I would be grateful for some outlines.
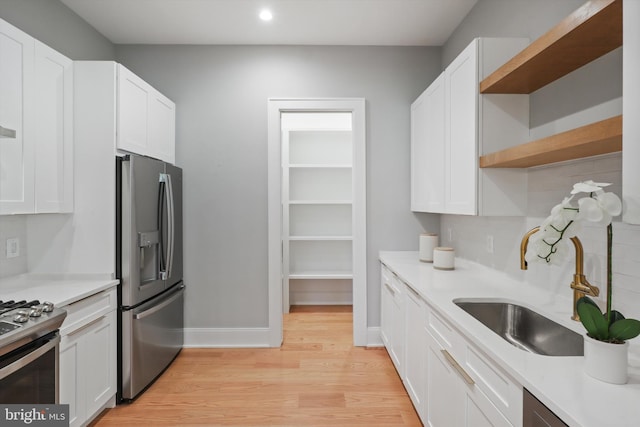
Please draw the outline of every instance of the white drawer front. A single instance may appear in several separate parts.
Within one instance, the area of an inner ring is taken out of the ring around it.
[[[67,312],[67,316],[64,321],[60,330],[62,336],[66,335],[111,311],[116,309],[117,305],[117,298],[116,287],[105,290],[76,302],[63,307]]]
[[[467,345],[464,369],[474,378],[476,387],[480,388],[482,391],[495,407],[507,417],[512,424],[517,425],[522,416],[522,388],[513,381],[499,368],[495,364],[484,357],[480,352],[470,345]]]

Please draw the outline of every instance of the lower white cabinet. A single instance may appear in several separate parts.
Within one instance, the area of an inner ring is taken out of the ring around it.
[[[404,379],[404,354],[405,332],[404,299],[403,291],[404,286],[390,270],[383,266],[382,279],[382,287],[381,302],[382,306],[381,321],[381,328],[383,341],[400,377]]]
[[[60,361],[60,403],[69,404],[70,426],[83,426],[87,424],[105,408],[114,405],[117,384],[116,361],[116,288],[111,288],[64,307],[68,314],[61,328]]]
[[[471,343],[421,294],[409,283],[405,283],[389,268],[382,263],[381,324],[381,334],[383,342],[397,370],[423,424],[432,427],[522,427],[522,388],[501,368]]]
[[[408,393],[417,412],[421,419],[424,419],[426,412],[426,378],[427,358],[425,357],[427,353],[426,320],[427,307],[425,301],[410,287],[405,285],[406,290],[405,307],[405,344],[404,348],[405,354],[405,365],[403,382]]]
[[[427,385],[426,418],[423,418],[425,424],[434,427],[507,427],[521,425],[521,418],[509,420],[492,402],[483,391],[479,382],[485,379],[466,362],[466,357],[472,350],[461,336],[451,335],[445,336],[429,322],[427,334],[427,366],[426,371]],[[521,394],[517,389],[509,391],[516,394],[509,397],[509,402],[515,399],[521,400]],[[501,387],[504,383],[485,384],[489,387]],[[455,331],[447,326],[449,332],[455,334]],[[446,325],[441,320],[438,325]]]

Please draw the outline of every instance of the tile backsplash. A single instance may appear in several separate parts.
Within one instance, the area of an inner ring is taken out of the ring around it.
[[[27,249],[26,244],[27,240],[26,223],[26,216],[20,215],[0,216],[0,278],[22,274],[27,272]],[[7,258],[7,239],[13,239],[17,238],[19,242],[19,254],[17,257]]]
[[[515,278],[543,288],[568,299],[573,298],[570,286],[575,265],[573,252],[560,267],[531,263],[527,272],[519,269],[519,249],[522,236],[528,230],[541,223],[549,215],[550,209],[569,194],[574,183],[591,179],[597,182],[609,182],[613,184],[606,189],[621,196],[621,182],[622,160],[620,153],[568,163],[529,169],[528,175],[528,217],[481,217],[454,215],[441,215],[441,243],[455,247],[458,256],[471,260],[504,272]],[[640,227],[622,223],[617,217],[614,222],[613,265],[613,307],[628,317],[640,318]],[[589,223],[584,225],[578,235],[584,247],[584,272],[590,283],[599,287],[601,291],[600,299],[603,303],[606,290],[606,230],[604,226]],[[487,243],[493,236],[493,252]],[[449,241],[449,229],[453,237]]]

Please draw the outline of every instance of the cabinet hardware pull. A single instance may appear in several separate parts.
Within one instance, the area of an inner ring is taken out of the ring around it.
[[[16,138],[16,131],[12,129],[6,128],[2,126],[0,126],[0,138]]]
[[[394,295],[396,294],[396,292],[394,288],[387,282],[384,283],[384,284],[390,292]]]
[[[445,349],[441,349],[442,353],[447,360],[450,365],[460,374],[468,385],[474,385],[475,381],[469,375],[459,364],[451,354]]]
[[[410,292],[414,294],[417,298],[420,298],[420,296],[417,291],[410,286],[407,285],[406,287],[410,290]]]
[[[73,330],[65,334],[65,336],[70,337],[77,334],[79,332],[86,329],[102,320],[106,317],[106,314],[87,322],[89,323],[87,323],[82,325],[76,329]]]

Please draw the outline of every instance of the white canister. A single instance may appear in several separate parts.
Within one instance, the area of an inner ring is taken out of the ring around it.
[[[455,252],[453,248],[449,247],[435,247],[433,251],[433,268],[441,270],[453,270],[454,266]]]
[[[438,235],[434,233],[422,233],[419,238],[419,260],[422,262],[433,262],[433,254],[434,250],[438,245]]]

